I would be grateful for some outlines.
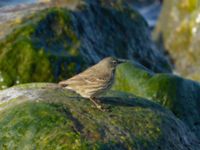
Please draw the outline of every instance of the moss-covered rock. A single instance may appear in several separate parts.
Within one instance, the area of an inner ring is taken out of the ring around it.
[[[68,77],[78,72],[85,67],[87,63],[82,59],[79,51],[78,50],[80,43],[78,39],[72,29],[71,25],[71,21],[68,10],[56,9],[46,10],[42,11],[35,15],[27,18],[23,21],[23,25],[15,30],[13,32],[0,42],[0,76],[2,80],[0,82],[0,88],[5,88],[15,84],[23,83],[33,81],[33,82],[38,81],[55,81],[59,80],[64,77]]]
[[[116,92],[111,92],[101,98],[102,103],[107,107],[109,107],[109,111],[105,112],[102,112],[92,106],[92,104],[89,100],[81,98],[77,95],[66,90],[58,88],[53,84],[31,84],[14,87],[0,92],[0,149],[78,149],[94,149],[105,150],[103,149],[130,150],[134,149],[141,150],[184,150],[188,149],[199,150],[199,145],[195,136],[187,126],[170,112],[158,105],[147,100],[122,93]]]
[[[200,67],[199,69],[200,61],[200,52],[199,48],[200,44],[199,40],[200,24],[200,4],[198,0],[178,0],[170,1],[166,0],[164,3],[162,12],[157,26],[154,34],[155,38],[161,45],[161,47],[163,43],[164,48],[168,51],[175,65],[175,70],[182,75],[188,78],[200,81]]]
[[[150,38],[146,22],[143,19],[137,12],[128,9],[124,10],[120,10],[113,7],[105,7],[101,3],[94,4],[89,2],[85,2],[85,5],[74,10],[66,8],[50,8],[38,11],[38,12],[24,17],[11,33],[4,38],[0,40],[0,89],[3,89],[19,83],[48,81],[49,82],[56,82],[62,79],[67,78],[85,69],[86,67],[95,63],[106,56],[114,56],[132,59],[134,58],[147,67],[157,72],[170,72],[170,67],[166,59],[160,52],[156,50]]]
[[[184,79],[180,77],[174,75],[168,74],[156,74],[149,70],[145,68],[139,64],[133,62],[131,63],[127,63],[120,66],[117,71],[116,80],[115,84],[113,88],[116,90],[118,90],[134,94],[135,95],[146,98],[160,104],[165,107],[172,111],[176,116],[187,124],[198,137],[200,137],[200,113],[199,109],[200,103],[200,84],[196,82]]]

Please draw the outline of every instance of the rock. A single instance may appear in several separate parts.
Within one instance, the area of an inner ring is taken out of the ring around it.
[[[153,29],[155,26],[161,10],[161,4],[162,4],[161,0],[101,0],[101,5],[106,6],[114,7],[121,10],[126,9],[136,10],[144,17],[147,22],[150,29]],[[98,0],[94,0],[92,1],[93,3],[96,2],[96,4]],[[88,2],[89,2],[91,3],[92,2],[88,0]]]
[[[192,1],[186,0],[179,0],[169,1],[165,0],[164,3],[163,8],[158,24],[154,33],[154,37],[157,42],[166,49],[170,56],[175,66],[175,71],[181,75],[190,79],[200,81],[200,70],[199,66],[200,62],[200,52],[199,48],[200,44],[199,40],[200,26],[200,15],[199,13],[200,9],[199,0],[193,0]]]
[[[116,77],[116,81],[113,89],[125,92],[131,93],[140,97],[142,97],[157,103],[172,111],[177,118],[181,119],[184,123],[188,125],[192,131],[200,140],[200,113],[199,109],[200,105],[200,84],[196,82],[189,80],[170,74],[166,74],[162,73],[160,74],[156,74],[137,63],[131,62],[122,65],[118,68]]]
[[[170,72],[171,70],[170,66],[164,55],[156,49],[150,38],[150,33],[144,20],[137,12],[127,9],[120,9],[113,6],[108,7],[98,3],[96,4],[85,2],[85,5],[77,6],[76,11],[69,8],[48,8],[45,4],[35,13],[26,14],[23,18],[19,20],[14,30],[6,36],[0,41],[0,90],[19,83],[36,82],[55,82],[69,77],[81,71],[87,67],[97,62],[101,59],[107,56],[114,56],[123,58],[134,59],[141,63],[148,68],[156,72]],[[34,7],[34,13],[36,8]]]
[[[160,150],[186,150],[190,149],[195,150],[199,150],[199,144],[196,137],[187,126],[184,122],[180,120],[169,111],[157,104],[148,100],[123,93],[113,91],[101,98],[102,103],[107,107],[109,107],[109,111],[105,112],[102,112],[97,109],[92,107],[92,103],[88,100],[84,99],[69,91],[57,88],[57,85],[45,83],[35,83],[33,84],[26,84],[0,91],[0,149],[94,149],[101,150],[105,149],[122,150],[140,149],[145,150]]]
[[[151,4],[156,2],[159,0],[93,0],[92,3],[93,1],[98,2],[98,1],[103,5],[108,5],[112,6],[116,5],[125,7],[130,6],[128,7],[136,6],[141,7],[151,5]],[[89,1],[91,0],[87,0]]]

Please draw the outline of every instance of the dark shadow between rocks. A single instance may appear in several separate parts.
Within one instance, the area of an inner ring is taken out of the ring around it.
[[[157,34],[159,35],[153,35],[155,36],[155,40],[154,41],[158,49],[161,50],[164,55],[165,55],[167,59],[169,64],[170,64],[171,68],[174,69],[175,68],[175,64],[174,60],[165,46],[163,34],[161,33]]]

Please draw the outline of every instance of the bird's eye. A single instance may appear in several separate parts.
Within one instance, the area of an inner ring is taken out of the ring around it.
[[[119,63],[116,61],[111,62],[114,64],[112,65],[117,65]]]

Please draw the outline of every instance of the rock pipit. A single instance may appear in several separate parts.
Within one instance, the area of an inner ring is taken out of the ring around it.
[[[105,58],[95,65],[87,69],[81,73],[74,76],[64,81],[59,82],[59,85],[67,89],[73,90],[74,91],[82,96],[82,97],[90,99],[95,105],[97,108],[102,110],[102,108],[97,99],[96,98],[101,94],[105,92],[109,89],[110,89],[112,85],[114,82],[115,74],[115,70],[118,64],[125,62],[125,60],[118,59],[113,57],[109,57]]]

